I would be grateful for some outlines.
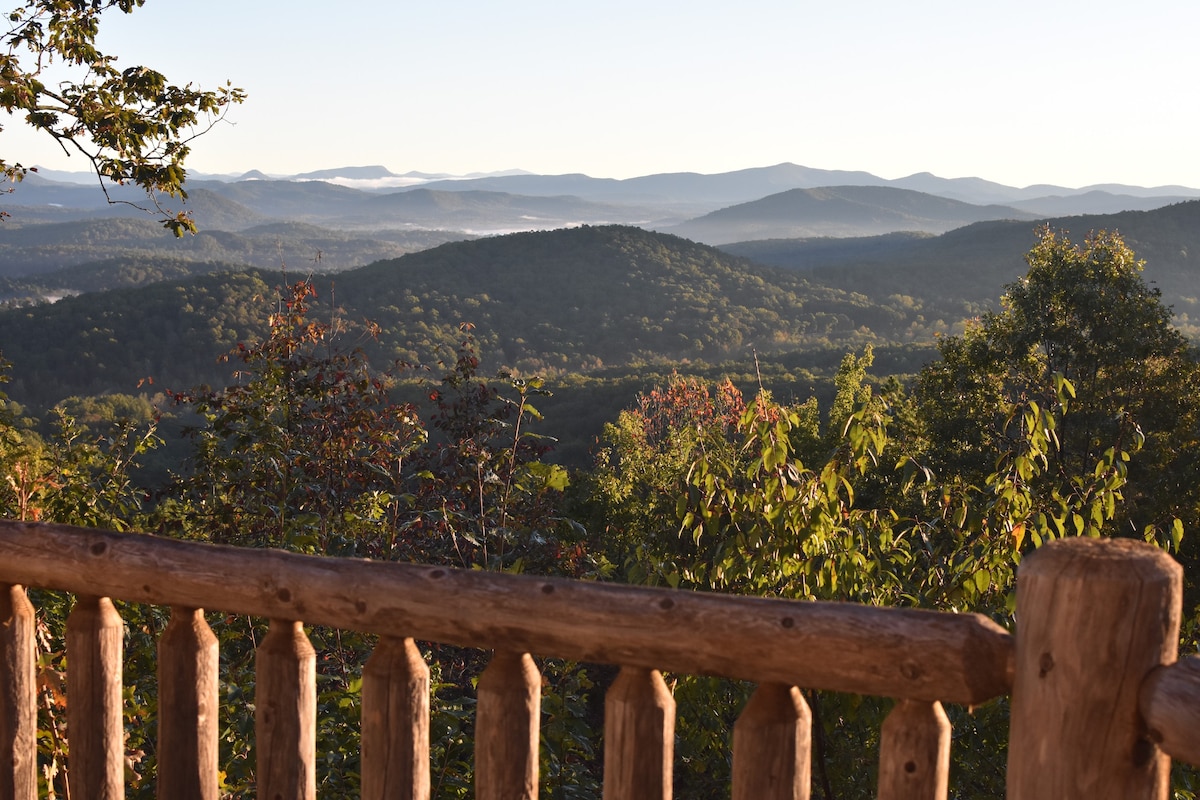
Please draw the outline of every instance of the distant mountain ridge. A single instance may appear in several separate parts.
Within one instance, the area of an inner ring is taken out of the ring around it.
[[[516,194],[475,189],[440,190],[423,185],[416,188],[369,191],[321,180],[285,180],[256,177],[239,181],[189,180],[187,202],[165,199],[164,207],[190,211],[199,229],[236,231],[270,222],[297,221],[342,230],[375,233],[382,230],[453,230],[468,238],[474,235],[557,228],[583,224],[647,224],[682,221],[666,210],[652,206],[613,203],[567,195],[549,196]],[[9,227],[37,223],[116,217],[147,217],[146,198],[127,187],[114,187],[109,194],[121,203],[111,204],[97,187],[58,182],[33,175],[0,205],[13,216]]]
[[[400,175],[383,166],[345,166],[311,171],[288,176],[271,175],[270,180],[283,181],[322,180],[371,191],[385,191],[418,185],[424,188],[451,191],[480,190],[532,196],[572,196],[597,202],[647,204],[673,209],[672,213],[694,216],[730,205],[751,201],[792,189],[831,186],[893,186],[979,205],[1024,203],[1046,197],[1069,198],[1097,193],[1142,198],[1166,198],[1162,205],[1184,198],[1200,197],[1200,189],[1181,186],[1138,187],[1112,183],[1073,188],[1044,184],[1017,188],[975,177],[941,178],[925,171],[897,179],[885,179],[864,171],[821,169],[786,163],[712,174],[685,172],[653,174],[623,179],[597,178],[582,173],[542,175],[515,170],[479,175],[458,176],[412,171]],[[42,170],[38,175],[48,180],[95,186],[95,178],[89,174]],[[238,177],[192,173],[189,180],[232,183],[251,175],[258,180],[268,177],[256,171]],[[1085,207],[1064,209],[1064,213],[1095,213]],[[402,181],[404,185],[389,188],[380,181]]]
[[[336,178],[359,179],[369,180],[394,177],[400,177],[383,166],[375,165],[371,166],[345,167],[319,170],[291,176],[290,180],[326,180]]]
[[[977,205],[893,186],[832,186],[813,189],[793,189],[750,202],[728,207],[678,225],[662,228],[667,232],[709,244],[719,244],[755,239],[815,237],[849,237],[909,231],[940,233],[974,222],[995,219],[1034,219],[1035,215],[1009,206]]]
[[[192,213],[202,235],[177,241],[165,236],[149,214],[123,202],[112,206],[96,186],[60,182],[43,173],[31,174],[14,194],[0,196],[0,208],[13,214],[0,228],[0,275],[12,278],[6,297],[33,297],[100,284],[92,279],[73,287],[64,282],[84,275],[78,268],[93,261],[146,278],[171,272],[120,267],[123,258],[159,256],[207,265],[237,263],[269,268],[281,263],[315,263],[320,271],[337,271],[449,241],[523,231],[617,224],[667,232],[708,244],[823,237],[851,238],[901,232],[936,234],[988,220],[1030,221],[1047,217],[1069,220],[1073,215],[1147,210],[1182,201],[1180,196],[1145,197],[1146,189],[1117,194],[1099,190],[1048,195],[1004,203],[973,203],[947,195],[998,197],[1031,193],[974,178],[945,180],[923,172],[891,183],[864,172],[819,170],[788,164],[718,174],[674,173],[619,180],[575,175],[541,176],[516,172],[450,180],[416,175],[397,176],[384,166],[344,167],[306,173],[304,179],[287,180],[256,174],[245,180],[190,180],[186,210]],[[395,177],[419,182],[419,186],[365,189],[338,182],[357,174],[366,183]],[[134,189],[111,187],[112,199],[146,204]],[[69,267],[70,273],[28,281],[24,275],[52,276]],[[725,203],[721,198],[744,197],[749,200]],[[265,225],[281,233],[262,235]],[[794,187],[798,183],[820,183],[814,187]],[[167,208],[180,208],[168,198]]]

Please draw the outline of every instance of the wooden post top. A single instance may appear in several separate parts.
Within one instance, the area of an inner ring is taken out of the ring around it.
[[[1164,581],[1182,586],[1183,569],[1170,555],[1159,547],[1137,539],[1075,537],[1052,541],[1025,557],[1019,568],[1019,577],[1056,575],[1064,579],[1079,578],[1090,580],[1146,583]]]

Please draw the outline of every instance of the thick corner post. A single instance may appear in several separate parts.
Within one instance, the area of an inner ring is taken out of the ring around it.
[[[1006,796],[1011,800],[1166,800],[1169,788],[1169,759],[1148,737],[1137,706],[1142,679],[1155,667],[1176,661],[1182,597],[1182,568],[1164,552],[1150,544],[1128,539],[1080,539],[1054,541],[1027,557],[1018,574],[1016,652]]]

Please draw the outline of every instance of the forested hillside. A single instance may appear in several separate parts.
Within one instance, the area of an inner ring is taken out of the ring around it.
[[[448,241],[474,238],[465,234],[430,230],[382,231],[372,234],[337,231],[297,222],[268,222],[237,231],[207,230],[183,238],[163,237],[161,224],[145,217],[113,217],[82,221],[19,225],[8,223],[0,227],[0,250],[4,257],[0,267],[0,276],[16,280],[17,285],[34,288],[45,286],[61,289],[86,289],[96,281],[84,281],[71,286],[70,276],[84,276],[92,264],[107,260],[151,257],[202,262],[217,262],[274,269],[284,266],[295,270],[327,272],[356,267],[384,258],[391,258]],[[64,276],[61,272],[75,266],[84,268]]]
[[[379,328],[378,340],[363,343],[374,361],[428,362],[459,340],[461,323],[473,325],[487,372],[502,368],[546,376],[646,363],[665,364],[708,363],[801,350],[849,349],[867,343],[928,342],[935,332],[948,330],[954,320],[926,320],[909,305],[877,303],[845,291],[816,285],[793,272],[764,267],[679,238],[626,227],[587,227],[454,243],[331,276],[314,276],[319,314],[374,322]],[[56,303],[0,312],[0,343],[13,368],[10,392],[15,399],[42,407],[68,395],[132,390],[145,377],[172,388],[213,380],[216,358],[242,339],[263,332],[272,288],[290,280],[282,273],[250,272],[223,274],[142,288],[69,297]]]
[[[55,303],[0,311],[0,336],[4,358],[13,364],[10,384],[5,388],[13,399],[43,409],[70,395],[96,395],[114,392],[136,392],[150,378],[159,387],[183,388],[215,379],[221,372],[216,360],[240,341],[262,335],[271,309],[272,289],[280,284],[280,276],[248,272],[227,272],[182,281],[161,283],[145,288],[117,290],[65,298]]]
[[[1188,201],[1149,211],[1129,211],[1116,214],[1055,218],[1044,222],[1004,221],[980,222],[933,237],[895,235],[861,239],[823,239],[756,241],[725,245],[721,249],[765,263],[800,271],[815,282],[868,296],[878,301],[904,294],[919,299],[928,317],[993,309],[1004,286],[1024,273],[1027,267],[1022,257],[1037,240],[1037,228],[1044,223],[1054,230],[1068,230],[1078,238],[1090,231],[1117,231],[1146,263],[1145,280],[1163,292],[1163,300],[1175,310],[1177,325],[1195,339],[1200,333],[1200,201]]]
[[[383,341],[397,358],[414,358],[430,342],[452,342],[458,321],[472,322],[486,359],[529,373],[588,370],[627,363],[726,359],[755,351],[766,353],[825,346],[919,337],[907,329],[918,320],[910,312],[816,285],[795,274],[758,266],[682,239],[625,227],[588,227],[577,229],[520,234],[440,247],[388,262],[381,262],[338,278],[339,303],[380,323]]]

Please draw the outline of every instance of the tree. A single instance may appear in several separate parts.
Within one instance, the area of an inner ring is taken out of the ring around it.
[[[116,58],[95,48],[101,14],[114,8],[128,15],[145,0],[30,0],[8,14],[9,27],[0,50],[0,106],[10,114],[23,114],[25,123],[55,139],[65,152],[82,154],[91,164],[107,197],[110,185],[134,184],[143,189],[166,227],[178,236],[196,229],[188,213],[167,211],[160,203],[161,196],[186,198],[184,162],[192,140],[221,119],[231,104],[243,102],[245,92],[229,85],[213,91],[171,84],[163,74],[142,65],[118,69]],[[0,158],[0,169],[9,180],[19,181],[30,168]],[[76,77],[46,84],[52,68]]]
[[[1022,402],[1062,416],[1045,450],[1047,465],[1038,493],[1068,492],[1090,480],[1097,464],[1123,451],[1142,450],[1129,464],[1128,483],[1115,531],[1131,535],[1163,534],[1180,518],[1186,525],[1200,522],[1200,466],[1197,462],[1200,431],[1200,399],[1194,391],[1200,377],[1195,351],[1171,324],[1171,311],[1141,276],[1142,264],[1117,233],[1103,231],[1091,235],[1078,247],[1064,235],[1043,227],[1038,244],[1026,256],[1030,272],[1008,288],[999,313],[989,314],[963,334],[940,343],[941,360],[924,368],[917,385],[917,402],[927,438],[924,460],[939,475],[955,475],[981,486],[1002,453],[1010,452],[1023,432],[1009,423],[1008,407]],[[1064,380],[1073,390],[1063,394]]]
[[[196,447],[193,469],[183,488],[192,525],[199,519],[213,540],[231,543],[281,547],[310,553],[386,557],[394,544],[394,519],[405,502],[396,489],[403,461],[425,440],[425,432],[412,405],[392,402],[388,395],[390,376],[374,372],[359,349],[342,351],[339,341],[349,327],[340,321],[325,323],[311,319],[309,305],[316,292],[311,283],[302,280],[290,287],[269,320],[270,330],[262,342],[238,345],[230,357],[241,363],[233,384],[218,390],[203,388],[173,395],[177,403],[197,413],[202,423],[191,431]]]
[[[678,526],[676,515],[677,500],[689,468],[700,452],[728,461],[735,457],[731,435],[746,407],[742,393],[727,379],[711,389],[704,380],[675,374],[663,385],[638,395],[632,407],[620,412],[615,422],[605,424],[586,487],[588,515],[608,557],[626,566],[631,582],[656,581],[657,568],[647,569],[647,560],[656,561],[663,555],[658,550],[671,547],[671,535]]]
[[[503,372],[490,381],[477,376],[479,361],[469,323],[459,327],[465,336],[456,349],[453,364],[439,362],[446,371],[428,395],[433,404],[431,420],[434,435],[429,444],[413,454],[405,480],[412,506],[402,527],[403,539],[416,548],[404,556],[423,561],[443,561],[465,567],[544,573],[562,571],[577,575],[589,560],[559,508],[568,480],[566,469],[542,460],[552,448],[552,439],[534,432],[530,427],[542,418],[532,399],[549,394],[540,378],[517,378]]]

